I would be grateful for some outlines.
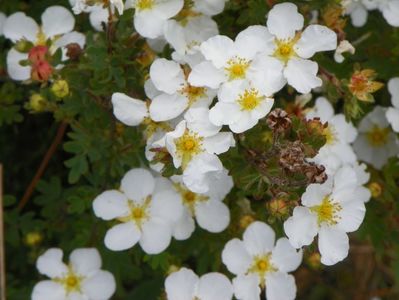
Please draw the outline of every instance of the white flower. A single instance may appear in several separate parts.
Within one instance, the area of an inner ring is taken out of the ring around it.
[[[108,221],[113,219],[117,220],[121,223],[114,226],[107,231],[104,242],[109,249],[116,251],[128,249],[132,247],[138,242],[146,253],[151,254],[157,254],[165,250],[170,243],[172,234],[172,224],[181,217],[182,211],[178,194],[173,190],[158,190],[156,184],[157,179],[154,179],[150,172],[144,169],[132,169],[122,178],[120,190],[108,190],[97,196],[93,203],[93,208],[96,216]]]
[[[235,239],[230,240],[225,246],[222,253],[222,261],[230,272],[236,275],[233,281],[234,291],[235,297],[239,300],[260,300],[260,296],[261,288],[266,288],[266,298],[269,300],[290,300],[295,299],[296,293],[296,288],[294,276],[286,273],[296,270],[302,260],[302,251],[296,251],[290,244],[286,238],[279,238],[275,244],[275,234],[272,228],[263,222],[256,221],[247,227],[243,235],[243,240]]]
[[[218,125],[228,125],[231,130],[236,133],[241,133],[255,126],[261,118],[265,117],[270,111],[274,103],[274,99],[268,96],[263,92],[261,87],[257,87],[246,80],[237,80],[232,82],[227,83],[220,88],[218,94],[218,101],[214,107],[210,111],[210,119],[213,124]]]
[[[324,129],[323,133],[326,139],[326,144],[320,149],[318,154],[312,160],[325,166],[327,174],[333,173],[344,164],[353,164],[358,160],[350,144],[355,141],[357,135],[357,131],[353,124],[346,121],[343,114],[334,115],[334,109],[330,102],[325,97],[319,97],[316,101],[314,108],[309,111],[306,115],[307,119],[320,118],[320,121],[328,124]]]
[[[200,277],[197,276],[192,270],[185,268],[181,268],[180,270],[169,275],[165,282],[165,288],[168,300],[193,300],[191,299],[200,300],[231,300],[233,295],[233,289],[230,281],[225,275],[218,273],[208,273]]]
[[[225,197],[230,191],[233,186],[233,182],[226,169],[224,169],[216,175],[208,192],[204,193],[195,193],[189,190],[185,185],[181,176],[174,176],[171,178],[173,182],[173,186],[180,195],[183,211],[182,217],[177,221],[174,227],[174,237],[179,240],[184,240],[189,238],[195,229],[194,218],[196,219],[199,226],[208,231],[214,233],[222,232],[229,225],[230,219],[230,212],[227,206],[222,202]]]
[[[357,230],[363,221],[365,213],[365,203],[368,199],[370,195],[364,192],[364,188],[360,186],[356,172],[351,166],[345,166],[340,169],[323,184],[312,184],[307,187],[306,192],[302,195],[301,202],[303,206],[298,206],[294,209],[292,217],[285,221],[284,226],[285,233],[288,237],[290,242],[295,248],[310,245],[317,234],[319,235],[318,240],[318,245],[321,256],[321,262],[326,265],[332,265],[342,260],[348,255],[349,243],[347,232],[352,232]]]
[[[263,68],[255,59],[257,54],[265,49],[267,42],[268,34],[267,29],[263,26],[250,26],[245,30],[238,34],[235,41],[226,36],[219,35],[212,37],[201,44],[200,48],[202,53],[206,60],[194,66],[192,71],[189,76],[188,81],[195,86],[204,86],[217,89],[221,84],[232,81],[248,79],[253,80],[264,81],[264,73],[261,74],[262,78],[258,78],[259,69]],[[264,88],[270,94],[275,91],[273,84],[263,84]]]
[[[300,93],[308,93],[314,88],[321,86],[322,80],[316,76],[318,71],[318,64],[308,59],[318,52],[337,49],[337,37],[335,32],[324,26],[318,25],[310,25],[301,32],[304,24],[304,19],[302,15],[298,13],[297,6],[291,3],[283,3],[273,6],[268,15],[267,22],[268,35],[267,40],[267,46],[264,54],[269,59],[263,58],[264,71],[273,68],[280,71],[275,74],[274,81],[279,83],[280,90],[286,82],[292,86]]]
[[[63,254],[62,250],[57,248],[51,248],[39,257],[37,261],[36,266],[40,273],[50,278],[50,280],[41,281],[35,285],[32,294],[32,300],[42,300],[46,299],[69,300],[81,299],[92,300],[106,300],[111,298],[115,291],[116,287],[115,279],[111,273],[100,269],[102,264],[100,255],[97,249],[93,248],[85,248],[75,249],[70,255],[69,264],[64,264],[62,260]]]
[[[154,61],[150,69],[150,78],[156,89],[163,92],[153,98],[152,99],[149,109],[151,119],[157,122],[170,120],[175,118],[182,114],[188,107],[208,107],[215,96],[215,91],[207,88],[191,86],[187,81],[184,71],[178,63],[161,58]]]
[[[231,132],[219,132],[222,126],[216,126],[210,123],[209,118],[209,112],[208,108],[200,107],[198,108],[192,108],[185,113],[185,119],[176,126],[175,130],[166,134],[164,141],[166,148],[173,158],[173,163],[176,168],[182,167],[183,171],[183,180],[185,184],[191,191],[199,193],[205,193],[209,191],[209,187],[212,182],[212,172],[216,174],[224,169],[219,159],[216,155],[226,152],[229,148],[235,145],[235,141]]]
[[[368,15],[368,10],[366,6],[364,5],[362,0],[345,0],[341,2],[344,9],[346,15],[350,15],[353,26],[357,27],[361,27],[365,25],[367,21]]]
[[[399,152],[399,146],[397,143],[397,138],[389,126],[389,122],[386,118],[386,108],[377,105],[373,110],[362,119],[358,127],[359,135],[354,143],[353,147],[359,159],[370,164],[379,170],[383,167],[390,157],[397,155]]]
[[[162,36],[164,27],[167,20],[173,17],[183,8],[184,2],[183,0],[131,0],[131,6],[135,9],[134,24],[135,28],[138,33],[144,37],[153,39]]]
[[[391,95],[391,102],[393,106],[394,107],[389,107],[386,112],[386,117],[395,132],[399,132],[399,77],[395,77],[395,78],[390,79],[388,83],[388,89]]]
[[[75,23],[74,17],[68,10],[61,6],[51,6],[44,11],[41,17],[42,25],[40,26],[31,18],[20,12],[15,13],[9,16],[4,24],[3,31],[5,37],[15,43],[20,42],[30,42],[34,46],[28,51],[31,53],[39,47],[47,47],[47,42],[50,41],[51,45],[48,50],[49,54],[53,54],[58,48],[62,48],[63,54],[63,60],[67,59],[65,46],[71,43],[78,43],[83,49],[85,42],[85,37],[83,34],[73,31]],[[29,59],[29,53],[21,52],[14,48],[8,52],[7,59],[7,70],[10,77],[15,80],[26,80],[31,78],[31,74],[32,66],[20,66],[20,61]]]
[[[342,54],[346,52],[348,52],[353,55],[355,53],[355,49],[352,44],[348,41],[346,40],[344,40],[340,42],[334,54],[334,58],[336,62],[341,63],[345,60],[345,58]]]
[[[167,22],[164,28],[164,34],[166,41],[176,50],[171,54],[174,60],[182,63],[186,63],[193,66],[203,61],[203,57],[200,51],[200,46],[202,42],[218,34],[217,23],[208,16],[200,15],[198,16],[192,17],[182,21],[170,20]]]

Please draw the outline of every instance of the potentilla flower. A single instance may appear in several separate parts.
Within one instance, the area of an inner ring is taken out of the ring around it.
[[[348,87],[351,93],[358,99],[362,101],[369,102],[373,102],[374,98],[372,94],[383,87],[383,84],[373,80],[377,75],[375,71],[371,69],[365,69],[363,70],[359,70],[354,72],[351,77],[349,82]]]
[[[392,78],[388,83],[388,89],[391,95],[391,102],[393,106],[388,108],[386,113],[386,117],[395,132],[399,132],[399,77],[395,77],[397,78]]]
[[[186,63],[193,66],[203,61],[204,58],[200,51],[200,46],[202,42],[218,34],[219,32],[216,22],[209,17],[201,14],[196,14],[192,17],[187,17],[180,20],[169,20],[166,24],[164,30],[164,35],[166,40],[175,50],[172,54],[173,59],[181,63]]]
[[[399,152],[399,148],[398,139],[389,126],[390,125],[386,117],[387,109],[377,105],[373,110],[362,119],[358,127],[359,134],[353,146],[356,153],[359,159],[370,164],[377,169],[381,169],[383,167],[390,157],[396,156]]]
[[[291,246],[287,238],[280,238],[275,242],[275,234],[272,228],[268,225],[262,222],[257,221],[249,225],[245,231],[242,240],[236,238],[229,241],[225,246],[222,253],[222,261],[230,272],[236,275],[233,281],[234,291],[235,297],[239,300],[260,300],[261,289],[266,289],[266,298],[269,300],[290,300],[295,299],[296,293],[296,286],[294,277],[288,273],[297,269],[302,260],[302,250],[298,251]]]
[[[17,44],[8,52],[7,59],[7,70],[10,77],[15,80],[26,80],[31,78],[35,80],[47,80],[50,76],[52,72],[52,67],[49,60],[51,55],[54,54],[57,49],[61,48],[63,52],[63,60],[67,60],[65,46],[71,43],[78,43],[83,49],[85,42],[85,37],[83,34],[73,31],[75,21],[73,16],[66,8],[59,6],[51,6],[44,11],[41,17],[42,25],[40,26],[31,18],[20,12],[15,13],[8,17],[3,27],[4,36]],[[36,61],[30,60],[35,56],[31,53],[43,51],[44,48],[49,57],[43,57],[44,60]],[[23,66],[19,63],[22,61],[28,61],[31,65]]]
[[[150,69],[150,78],[156,89],[163,92],[153,98],[149,107],[149,110],[151,119],[157,122],[170,120],[177,117],[190,107],[208,107],[217,93],[214,90],[203,87],[196,87],[189,84],[186,79],[185,70],[176,62],[161,58],[154,61]]]
[[[212,37],[201,44],[200,48],[202,53],[206,60],[194,66],[192,71],[189,76],[188,81],[195,86],[204,86],[216,89],[224,83],[247,79],[252,80],[262,81],[263,89],[271,95],[275,90],[273,76],[266,77],[265,74],[258,75],[259,71],[264,67],[255,59],[256,55],[264,50],[268,41],[268,34],[267,29],[263,26],[251,26],[246,29],[237,35],[235,42],[226,36],[219,35]],[[278,71],[272,69],[267,71],[273,74]]]
[[[298,206],[294,209],[293,214],[284,224],[284,230],[289,239],[290,243],[296,248],[300,248],[311,244],[317,234],[318,236],[318,245],[321,256],[321,262],[326,265],[333,265],[347,257],[349,248],[349,243],[347,232],[352,232],[357,230],[363,221],[365,213],[365,203],[370,196],[360,184],[355,170],[349,166],[345,166],[341,168],[323,184],[312,184],[307,187],[306,192],[302,195],[301,202],[302,206]]]
[[[93,208],[96,216],[101,218],[106,221],[115,220],[120,222],[107,231],[104,242],[109,249],[116,251],[125,250],[131,248],[138,242],[144,251],[149,254],[157,254],[165,250],[170,243],[172,234],[173,224],[181,217],[182,211],[179,196],[173,189],[169,190],[162,189],[157,186],[157,179],[153,177],[151,173],[144,169],[139,168],[130,170],[122,179],[120,190],[108,190],[97,196],[93,203]]]
[[[85,248],[75,249],[70,255],[68,264],[63,263],[63,250],[56,248],[51,248],[39,257],[37,261],[36,266],[40,273],[50,278],[50,280],[45,280],[41,281],[35,285],[32,294],[32,300],[42,300],[46,299],[69,300],[81,299],[94,300],[106,300],[111,298],[115,291],[116,287],[114,276],[108,271],[101,270],[102,261],[98,250],[94,248]]]
[[[209,108],[198,107],[189,109],[185,114],[184,120],[177,124],[175,130],[166,134],[164,140],[164,145],[173,158],[174,167],[183,169],[183,181],[188,188],[193,192],[202,193],[208,192],[212,183],[212,173],[216,174],[224,169],[217,155],[226,152],[230,147],[235,146],[235,141],[231,132],[219,132],[222,126],[216,126],[210,123],[209,118]]]
[[[314,88],[321,86],[322,82],[317,76],[318,66],[316,62],[309,60],[315,53],[323,51],[335,50],[337,47],[337,36],[335,32],[325,26],[319,25],[310,25],[302,31],[304,23],[304,19],[302,15],[298,13],[297,6],[291,3],[283,3],[273,6],[268,15],[267,22],[267,27],[268,31],[266,37],[267,45],[263,54],[264,58],[260,59],[263,69],[266,74],[272,69],[279,70],[274,72],[276,87],[277,90],[281,89],[287,82],[300,93],[308,93]],[[263,76],[267,78],[268,74]]]
[[[172,176],[171,178],[172,182],[166,183],[165,185],[172,185],[175,190],[179,193],[183,210],[182,217],[175,223],[173,237],[179,240],[184,240],[189,238],[195,229],[194,218],[200,227],[212,233],[219,233],[226,229],[230,221],[230,212],[227,206],[222,202],[226,195],[229,193],[233,186],[233,182],[226,169],[223,169],[218,175],[213,178],[213,183],[207,193],[195,193],[189,190],[184,184],[182,176]]]
[[[319,118],[321,122],[325,123],[323,134],[326,139],[326,144],[321,148],[316,156],[312,160],[319,164],[322,164],[326,169],[327,174],[331,174],[344,164],[356,164],[357,158],[350,144],[354,142],[357,136],[357,131],[353,124],[345,120],[345,116],[341,114],[334,115],[334,109],[330,102],[325,97],[319,97],[316,101],[314,108],[309,111],[306,115],[307,119]]]
[[[200,277],[195,274],[192,270],[185,268],[181,268],[180,270],[169,275],[165,282],[165,288],[168,300],[222,300],[231,300],[233,296],[233,288],[229,279],[224,275],[216,272],[204,274]]]
[[[132,3],[128,4],[135,9],[134,24],[135,28],[138,33],[144,37],[148,38],[153,39],[163,36],[163,29],[166,24],[167,20],[177,15],[182,8],[184,4],[184,0],[128,0]]]
[[[218,101],[214,107],[210,111],[209,117],[212,123],[219,126],[224,125],[228,125],[231,130],[236,133],[241,133],[255,126],[261,118],[265,117],[270,111],[274,103],[274,99],[262,91],[262,87],[258,87],[246,80],[236,80],[225,84],[219,89],[218,96]]]

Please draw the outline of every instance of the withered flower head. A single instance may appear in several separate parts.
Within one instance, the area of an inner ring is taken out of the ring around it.
[[[266,122],[270,129],[276,132],[282,133],[286,131],[291,127],[292,123],[291,119],[289,117],[287,112],[279,108],[275,108],[268,116]]]

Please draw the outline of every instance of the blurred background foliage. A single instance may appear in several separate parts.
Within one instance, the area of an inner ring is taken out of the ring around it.
[[[104,249],[103,236],[109,225],[96,218],[91,209],[92,199],[103,190],[118,186],[121,177],[129,168],[147,165],[144,155],[143,128],[124,127],[113,118],[110,98],[112,93],[119,91],[145,100],[143,83],[154,55],[145,45],[145,41],[132,32],[132,11],[127,11],[107,32],[94,32],[85,14],[76,16],[76,30],[85,33],[87,37],[86,47],[79,59],[71,61],[60,73],[61,78],[68,82],[70,93],[61,100],[51,92],[51,85],[22,84],[8,80],[5,64],[6,55],[11,43],[0,36],[0,160],[4,165],[4,209],[5,215],[8,300],[29,300],[32,287],[40,278],[35,268],[35,259],[48,247],[60,247],[68,254],[72,249],[80,247],[97,247],[103,256],[104,267],[116,276],[118,288],[114,300],[130,299],[143,300],[163,299],[163,282],[166,275],[176,266],[189,266],[200,274],[211,271],[227,272],[221,262],[220,254],[225,243],[233,237],[240,236],[248,222],[255,218],[269,222],[282,235],[282,223],[292,208],[284,202],[295,203],[305,188],[289,191],[289,199],[278,202],[268,188],[268,182],[259,170],[250,166],[242,150],[251,146],[251,139],[260,149],[269,147],[270,130],[262,124],[240,137],[240,145],[222,157],[227,168],[232,172],[236,186],[226,200],[232,211],[232,225],[222,234],[211,234],[199,228],[188,241],[173,241],[170,247],[160,255],[148,256],[138,247],[118,253]],[[307,248],[303,265],[295,272],[298,288],[298,299],[370,299],[375,296],[385,299],[399,299],[399,161],[395,158],[381,171],[372,170],[373,198],[367,205],[366,219],[360,230],[351,236],[351,249],[349,258],[333,267],[321,267],[315,248]],[[323,93],[335,104],[337,111],[344,111],[355,123],[376,105],[348,99],[339,92],[356,68],[372,68],[378,73],[378,81],[386,83],[391,77],[399,76],[399,29],[390,27],[379,12],[370,12],[367,25],[361,28],[353,28],[348,19],[343,27],[346,38],[356,46],[356,54],[347,58],[343,64],[335,63],[330,53],[315,56],[323,73],[333,78],[324,88]],[[275,1],[255,0],[230,0],[223,14],[216,17],[221,33],[233,37],[241,30],[252,24],[265,24],[265,15]],[[39,21],[41,13],[49,6],[58,4],[70,8],[67,0],[15,1],[0,1],[0,10],[8,15],[21,10]],[[310,21],[313,10],[318,9],[320,23],[329,23],[326,11],[337,8],[334,0],[294,1]],[[48,158],[48,165],[30,196],[23,196],[52,143],[57,148]],[[285,108],[293,104],[296,96],[292,89],[287,88],[276,96],[276,105]],[[385,88],[374,94],[377,104],[389,106],[391,100]],[[46,100],[44,106],[32,107],[31,97],[34,93]],[[168,57],[170,50],[166,49],[162,55]],[[309,144],[318,147],[315,140]]]

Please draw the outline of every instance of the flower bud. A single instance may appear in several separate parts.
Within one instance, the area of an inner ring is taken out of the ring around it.
[[[282,217],[288,216],[289,212],[289,210],[286,201],[282,198],[284,197],[278,197],[269,201],[266,205],[269,212],[273,217],[281,218]]]
[[[56,80],[53,84],[51,88],[51,90],[55,96],[59,98],[63,98],[69,95],[69,86],[67,81],[65,80]]]
[[[48,48],[46,46],[42,46],[38,45],[40,46],[36,46],[30,49],[28,54],[28,58],[31,63],[36,64],[42,61],[44,61],[46,60],[46,56],[48,52]]]
[[[246,229],[249,225],[255,221],[255,218],[251,215],[247,214],[247,215],[242,216],[239,221],[239,224],[242,229]]]
[[[281,133],[287,131],[291,126],[292,122],[288,115],[288,113],[282,109],[276,108],[269,114],[266,121],[270,129],[271,129],[275,132],[277,132]]]
[[[67,53],[66,51],[66,56],[70,58],[72,60],[78,60],[78,59],[82,53],[82,49],[78,43],[71,43],[67,45],[66,44]]]
[[[46,61],[40,61],[32,65],[31,75],[31,79],[37,81],[48,81],[48,80],[51,76],[53,72],[53,69],[51,65]]]
[[[25,244],[31,247],[34,247],[40,244],[43,239],[43,237],[41,233],[37,232],[30,232],[25,235],[24,240]]]
[[[29,50],[32,45],[32,43],[24,39],[20,40],[13,46],[19,52],[25,53],[29,51]]]
[[[382,187],[379,183],[375,182],[372,182],[367,186],[370,191],[373,198],[378,198],[382,193]]]
[[[317,252],[315,252],[311,254],[307,257],[307,263],[312,269],[316,270],[320,268],[321,266],[321,257],[319,253]]]
[[[33,111],[37,112],[41,112],[44,111],[47,105],[47,101],[42,95],[38,94],[33,94],[30,98],[28,108],[29,108]]]

